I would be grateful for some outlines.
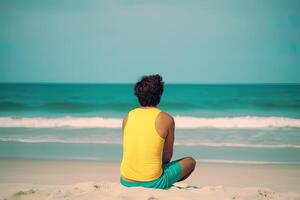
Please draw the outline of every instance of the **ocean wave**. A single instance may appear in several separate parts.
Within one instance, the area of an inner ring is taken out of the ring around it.
[[[182,146],[199,146],[218,147],[226,147],[245,148],[300,148],[300,145],[292,144],[254,144],[236,143],[213,143],[195,142],[176,142],[175,145]]]
[[[209,118],[205,118],[182,116],[176,116],[175,119],[176,128],[186,129],[205,128],[233,129],[248,129],[271,128],[282,128],[289,127],[300,128],[300,119],[283,117],[261,117],[253,116],[231,117]],[[0,127],[13,127],[36,128],[56,128],[60,127],[81,128],[121,128],[122,119],[118,118],[90,117],[71,117],[68,116],[64,117],[51,118],[45,117],[25,117],[21,118],[15,117],[0,117]]]
[[[71,139],[73,138],[67,139],[49,138],[0,138],[0,141],[3,142],[13,142],[32,143],[57,143],[76,144],[123,144],[119,141],[103,140],[97,140],[93,139],[89,140],[79,139]]]
[[[122,123],[121,119],[117,118],[113,118],[91,117],[69,117],[67,116],[65,117],[52,118],[40,117],[17,118],[11,117],[0,117],[0,127],[13,127],[36,128],[55,128],[61,127],[84,128],[120,128]]]
[[[211,118],[207,118],[185,117],[175,117],[176,126],[180,128],[207,128],[238,129],[247,129],[270,128],[278,128],[291,127],[300,128],[300,119],[291,118],[283,117],[268,117],[248,116],[243,116],[239,117],[233,117]]]
[[[33,143],[56,143],[77,144],[122,144],[121,140],[108,140],[92,138],[50,138],[44,137],[46,138],[39,137],[33,138],[35,137],[0,137],[0,141],[3,142],[12,142]],[[176,146],[194,146],[215,147],[223,147],[244,148],[300,148],[300,145],[292,144],[256,144],[234,143],[218,143],[210,142],[212,143],[206,142],[207,143],[199,142],[193,142],[177,141],[173,144]]]
[[[20,110],[26,108],[26,104],[22,103],[7,101],[3,102],[0,102],[0,111],[3,110],[5,111],[10,110],[14,111],[16,110]]]
[[[121,103],[112,102],[108,103],[102,102],[104,103],[81,102],[70,101],[64,102],[51,102],[38,104],[36,103],[31,104],[22,102],[10,101],[0,101],[0,112],[3,111],[37,111],[35,110],[41,111],[64,112],[68,112],[91,111],[107,110],[120,111],[127,111],[137,106],[137,105],[133,103],[119,102]],[[186,103],[170,102],[160,104],[164,109],[177,110],[196,109],[197,105]],[[199,107],[202,108],[202,106]]]
[[[283,162],[267,161],[250,160],[218,160],[202,159],[198,159],[195,161],[199,162],[208,163],[212,163],[229,164],[277,164],[275,165],[282,164],[293,164],[297,165],[300,164],[300,162]]]
[[[0,103],[0,111],[21,111],[25,110],[30,111],[36,111],[34,110],[43,111],[63,112],[67,112],[88,111],[96,111],[100,109],[103,110],[127,110],[133,107],[133,105],[132,104],[122,103],[106,103],[98,104],[94,103],[74,102],[54,102],[39,104],[33,104],[23,103],[11,101],[3,101],[1,102]]]

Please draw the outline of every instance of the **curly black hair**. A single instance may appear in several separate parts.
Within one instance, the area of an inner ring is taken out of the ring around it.
[[[134,91],[135,96],[137,97],[139,102],[141,106],[155,106],[159,104],[164,88],[164,83],[162,79],[162,76],[158,74],[154,74],[156,75],[152,75],[144,76],[135,84]]]

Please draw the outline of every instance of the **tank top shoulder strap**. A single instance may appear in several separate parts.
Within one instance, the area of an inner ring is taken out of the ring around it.
[[[146,112],[150,114],[151,112],[151,115],[156,115],[160,113],[161,111],[160,109],[156,107],[148,108],[142,108],[139,107],[135,108],[130,111],[129,110],[128,116],[134,113],[140,113],[138,114],[145,113],[147,113],[142,111],[148,111]]]
[[[154,107],[150,109],[150,111],[153,115],[155,118],[161,111],[159,108],[155,107]]]

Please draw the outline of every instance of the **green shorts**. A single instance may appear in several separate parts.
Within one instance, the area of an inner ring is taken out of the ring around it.
[[[176,160],[163,165],[163,171],[162,175],[158,178],[154,180],[145,182],[129,182],[120,177],[120,182],[123,186],[130,187],[139,187],[153,188],[166,189],[170,188],[173,184],[181,179],[182,173],[181,167],[178,160]]]

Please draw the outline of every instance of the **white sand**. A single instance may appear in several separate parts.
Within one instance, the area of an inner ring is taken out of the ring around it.
[[[159,190],[143,188],[128,188],[124,187],[119,184],[119,163],[111,163],[96,161],[62,161],[30,160],[0,159],[0,200],[9,199],[81,199],[85,200],[100,199],[144,199],[148,200],[163,199],[204,199],[208,200],[215,199],[286,199],[300,199],[300,166],[273,165],[211,164],[197,163],[197,167],[192,176],[183,182],[176,183],[176,186],[168,190]]]

